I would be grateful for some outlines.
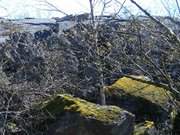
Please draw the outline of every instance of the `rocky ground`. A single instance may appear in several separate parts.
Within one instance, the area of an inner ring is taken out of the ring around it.
[[[166,73],[173,82],[175,88],[179,89],[180,71],[180,62],[179,47],[169,43],[160,28],[149,19],[141,16],[134,19],[124,19],[105,17],[99,21],[95,31],[89,23],[87,14],[76,16],[68,16],[63,18],[43,19],[33,19],[29,18],[21,20],[10,20],[0,19],[0,104],[0,133],[4,134],[27,135],[25,134],[36,135],[52,134],[55,135],[99,135],[103,134],[108,135],[176,135],[180,134],[179,128],[179,114],[175,104],[179,103],[174,97],[167,85],[168,81],[159,71]],[[176,24],[167,18],[158,17],[175,32],[177,36],[180,36],[180,29],[178,19]],[[107,102],[107,106],[101,106],[100,91],[103,86]]]

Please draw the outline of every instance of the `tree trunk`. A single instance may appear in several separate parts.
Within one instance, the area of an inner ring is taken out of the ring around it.
[[[100,98],[101,102],[100,100],[101,104],[102,105],[106,105],[106,101],[105,92],[104,86],[105,86],[104,82],[104,78],[102,64],[101,61],[100,56],[98,60],[99,60],[99,63],[101,63],[99,66],[100,78]]]
[[[94,26],[95,21],[94,20],[94,9],[92,0],[89,0],[90,7],[90,11],[92,23]]]

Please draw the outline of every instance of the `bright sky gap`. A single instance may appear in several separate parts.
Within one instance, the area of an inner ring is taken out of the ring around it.
[[[12,18],[15,19],[28,17],[39,18],[63,17],[63,14],[56,12],[51,11],[47,11],[45,10],[50,8],[42,2],[44,0],[0,0],[0,17]],[[53,4],[57,6],[56,7],[68,14],[78,14],[85,13],[89,12],[89,4],[88,0],[49,0],[47,1]],[[175,9],[175,0],[136,0],[139,4],[150,12],[154,15],[160,15],[164,16],[168,15],[168,13],[165,8],[165,7],[161,1],[165,1],[164,4],[167,3],[166,6],[171,9],[171,15],[175,15],[177,11]],[[119,9],[120,5],[114,4],[115,0],[107,8],[105,12],[106,14],[110,14],[113,13]],[[125,4],[125,6],[136,14],[140,14],[140,11],[135,7],[127,0]],[[100,3],[97,3],[96,6],[95,10],[96,14],[100,13],[102,7]],[[117,0],[122,3],[125,0]]]

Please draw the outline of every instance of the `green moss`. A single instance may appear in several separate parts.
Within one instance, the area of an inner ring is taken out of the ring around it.
[[[135,127],[133,135],[151,135],[147,132],[150,130],[154,128],[154,122],[150,121],[144,121],[146,122],[135,125]]]
[[[125,77],[123,77],[118,80],[113,84],[110,86],[108,86],[108,92],[112,93],[113,92],[119,90],[121,90],[126,93],[133,96],[142,98],[146,100],[151,102],[160,106],[165,106],[168,102],[170,97],[171,99],[172,97],[170,91],[164,87],[155,84],[149,81],[147,81],[141,77],[127,76]]]
[[[118,107],[112,106],[102,106],[94,104],[78,98],[76,98],[70,95],[64,94],[58,94],[49,100],[43,103],[42,105],[42,109],[48,111],[51,115],[56,117],[61,114],[66,112],[77,113],[84,117],[94,118],[95,119],[101,121],[110,123],[119,119],[120,114],[125,112]]]

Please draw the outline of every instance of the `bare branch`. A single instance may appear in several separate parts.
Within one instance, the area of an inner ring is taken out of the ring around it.
[[[180,40],[175,34],[175,33],[162,23],[154,17],[148,12],[144,9],[137,3],[133,0],[130,0],[133,4],[137,6],[140,10],[152,20],[156,23],[164,30],[165,34],[168,39],[169,42],[173,44],[176,44],[178,48],[180,45]]]
[[[121,11],[124,7],[125,4],[127,0],[124,0],[122,4],[121,5],[121,6],[118,11],[119,12],[115,13],[115,16],[117,16]]]
[[[176,4],[180,15],[180,5],[178,1],[179,0],[176,0]]]
[[[45,4],[49,7],[53,9],[42,9],[45,10],[50,11],[54,11],[59,12],[67,16],[68,15],[70,15],[66,13],[58,8],[53,4],[47,1],[48,0],[44,0],[39,2],[44,3]]]

